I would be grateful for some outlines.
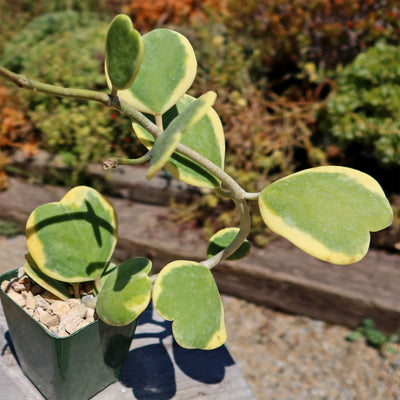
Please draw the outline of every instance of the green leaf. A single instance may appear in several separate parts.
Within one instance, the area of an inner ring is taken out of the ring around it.
[[[239,232],[239,228],[226,228],[219,231],[210,238],[207,249],[207,253],[208,259],[217,254],[228,246],[235,238]],[[227,258],[227,260],[238,260],[243,258],[247,256],[250,252],[251,246],[247,238],[242,244],[232,255]]]
[[[388,339],[389,342],[396,343],[398,342],[400,338],[399,334],[392,334]]]
[[[120,14],[113,19],[109,27],[107,35],[105,48],[106,70],[107,75],[113,86],[117,89],[126,89],[131,86],[139,70],[143,54],[143,45],[141,35],[133,27],[132,21],[128,16]]]
[[[379,347],[383,345],[388,342],[388,338],[384,334],[377,330],[373,329],[369,330],[366,330],[365,335],[368,344],[373,345],[371,346]]]
[[[357,341],[358,340],[364,336],[359,332],[352,332],[348,334],[345,339],[348,341],[353,342]]]
[[[126,325],[134,320],[145,310],[151,299],[151,293],[152,285],[148,275],[151,269],[151,261],[143,257],[137,257],[124,262],[110,273],[98,297],[96,308],[97,313],[102,320],[108,324],[117,326]]]
[[[173,106],[185,94],[192,84],[195,78],[197,69],[197,63],[194,51],[189,41],[181,34],[175,31],[162,28],[164,29],[156,29],[142,36],[144,48],[144,52],[141,65],[137,76],[133,84],[130,89],[119,92],[119,96],[140,111],[154,115],[158,114],[161,115]]]
[[[363,328],[369,330],[376,329],[376,325],[374,320],[370,318],[366,318],[362,320],[361,328]]]
[[[220,119],[214,109],[210,108],[206,114],[194,125],[189,129],[185,131],[181,138],[180,142],[195,151],[202,155],[219,167],[224,169],[225,149],[225,144],[223,128]],[[184,156],[175,152],[164,166],[168,172],[178,179],[189,184],[196,186],[210,188],[219,187],[219,181],[208,171],[196,163]],[[168,127],[171,120],[181,113],[191,104],[196,100],[192,97],[186,94],[173,108],[163,115],[163,120],[164,126]],[[153,146],[154,142],[153,136],[138,124],[133,123],[133,128],[140,141],[149,149]]]
[[[42,272],[37,266],[33,259],[28,252],[25,256],[27,262],[23,266],[24,270],[29,277],[38,284],[45,289],[61,299],[65,301],[71,297],[69,293],[69,286],[67,283],[56,280],[51,278]]]
[[[170,124],[166,129],[156,140],[153,146],[149,169],[146,176],[147,179],[151,179],[166,163],[173,153],[177,145],[180,141],[183,133],[191,128],[204,116],[214,103],[216,98],[216,93],[211,91],[201,96],[182,111]]]
[[[153,303],[157,311],[163,318],[174,321],[172,326],[174,338],[180,346],[187,348],[213,349],[222,345],[226,339],[223,308],[220,296],[212,274],[207,268],[200,264],[192,261],[179,260],[171,263],[164,267],[158,276],[153,288]]]
[[[367,253],[370,240],[369,231],[376,231],[384,228],[391,224],[393,217],[392,209],[383,191],[379,185],[373,178],[366,174],[350,168],[333,166],[325,166],[305,170],[291,175],[275,182],[264,189],[259,198],[259,204],[262,217],[265,223],[275,232],[286,238],[304,251],[319,259],[338,264],[349,264],[360,260]]]
[[[79,186],[72,189],[58,202],[54,202],[42,205],[33,211],[28,219],[26,227],[27,247],[33,259],[41,271],[54,279],[67,282],[79,282],[93,280],[102,273],[115,248],[117,237],[117,217],[113,206],[101,195],[94,189],[84,186]]]

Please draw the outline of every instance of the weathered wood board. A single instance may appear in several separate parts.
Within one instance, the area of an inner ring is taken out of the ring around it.
[[[371,249],[365,258],[356,264],[345,266],[338,266],[314,259],[282,239],[272,243],[265,249],[253,249],[248,257],[237,262],[225,263],[213,270],[218,286],[222,292],[242,298],[253,302],[282,310],[352,327],[358,326],[364,317],[373,318],[380,329],[389,332],[395,332],[400,325],[400,292],[397,287],[400,280],[400,254],[390,254]],[[117,260],[122,260],[137,256],[146,256],[152,259],[155,271],[174,259],[201,260],[205,255],[206,243],[201,236],[201,232],[192,229],[181,232],[166,219],[166,207],[144,204],[121,198],[111,198],[119,217],[119,239],[115,255]],[[41,204],[52,201],[57,201],[66,193],[67,189],[44,186],[34,186],[12,178],[10,189],[0,194],[0,218],[15,220],[23,227],[27,217],[32,210]]]

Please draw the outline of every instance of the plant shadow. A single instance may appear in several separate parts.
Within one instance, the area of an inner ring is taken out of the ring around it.
[[[9,331],[6,331],[4,335],[4,336],[6,343],[1,351],[0,355],[3,356],[6,354],[7,349],[8,347],[13,356],[17,364],[20,366],[20,363],[13,344]]]
[[[181,372],[192,380],[206,384],[218,384],[224,379],[226,367],[233,365],[234,361],[225,346],[212,350],[189,350],[181,348],[172,338],[172,324],[168,321],[158,321],[153,318],[153,309],[151,303],[144,313],[140,316],[137,333],[133,340],[145,339],[152,340],[152,343],[131,350],[125,363],[121,370],[120,377],[121,383],[132,389],[134,396],[139,400],[167,400],[173,398],[177,391],[177,376]],[[170,353],[162,341],[168,339],[173,342]],[[146,331],[139,327],[149,324]]]

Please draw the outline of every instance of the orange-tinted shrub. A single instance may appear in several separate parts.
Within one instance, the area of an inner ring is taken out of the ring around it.
[[[37,151],[37,144],[33,137],[32,126],[25,113],[25,107],[17,96],[11,93],[13,92],[5,86],[0,85],[0,190],[6,188],[8,184],[5,170],[10,161],[8,157],[11,151],[17,148],[23,151],[25,156],[29,156]]]
[[[208,9],[221,10],[225,9],[228,0],[154,0],[150,1],[132,0],[122,7],[121,11],[131,16],[137,28],[143,31],[147,31],[161,24],[189,24],[194,18],[201,17],[205,17]]]

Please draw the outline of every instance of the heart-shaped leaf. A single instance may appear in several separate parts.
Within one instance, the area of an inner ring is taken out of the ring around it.
[[[141,35],[133,27],[132,20],[126,15],[120,14],[113,19],[109,27],[106,39],[105,52],[105,58],[106,72],[111,83],[117,89],[126,89],[131,86],[138,72],[143,55],[143,45]]]
[[[231,244],[239,232],[239,228],[226,228],[219,231],[212,236],[209,240],[207,251],[207,255],[209,259],[223,250]],[[251,246],[247,238],[238,249],[231,255],[226,259],[230,261],[234,260],[238,260],[243,258],[247,256],[250,252]]]
[[[220,296],[212,274],[207,268],[200,264],[192,261],[179,260],[170,263],[162,269],[156,280],[153,290],[153,303],[157,311],[163,318],[174,321],[172,326],[174,338],[181,347],[188,348],[213,349],[222,345],[226,339],[223,308]]]
[[[225,149],[225,139],[222,124],[217,114],[214,109],[210,108],[204,117],[182,135],[180,142],[190,148],[202,155],[219,167],[224,169]],[[219,182],[212,174],[202,167],[188,158],[175,152],[164,166],[168,172],[178,179],[192,185],[202,187],[213,188],[219,186]],[[187,107],[195,101],[196,99],[186,94],[173,108],[163,115],[163,120],[164,126],[168,127],[170,122],[179,114],[183,112]],[[140,141],[149,149],[153,146],[154,142],[153,136],[138,124],[133,123],[133,128]]]
[[[200,97],[183,110],[170,124],[166,129],[156,140],[152,149],[152,153],[150,162],[150,166],[146,176],[147,179],[151,179],[166,163],[174,151],[177,145],[180,141],[183,133],[188,130],[198,122],[204,116],[214,103],[216,98],[216,93],[211,91],[210,91]]]
[[[151,295],[152,285],[148,275],[151,269],[151,261],[143,257],[137,257],[124,262],[110,273],[98,297],[96,308],[97,313],[102,320],[108,324],[117,326],[126,325],[130,323],[134,320],[145,310],[151,299]]]
[[[28,219],[26,227],[27,247],[38,268],[47,275],[58,280],[68,282],[79,282],[92,280],[101,274],[112,254],[116,244],[117,236],[117,217],[113,206],[101,195],[94,189],[84,186],[79,186],[70,190],[60,201],[42,205],[33,211]]]
[[[119,96],[140,111],[154,115],[158,114],[161,115],[169,109],[185,94],[192,84],[195,78],[197,69],[197,63],[194,51],[190,43],[186,37],[175,31],[163,28],[153,30],[142,37],[144,48],[144,52],[140,68],[137,76],[133,84],[130,89],[119,92]]]
[[[264,189],[259,199],[259,205],[264,222],[274,231],[292,242],[301,249],[317,258],[337,264],[349,264],[360,260],[367,253],[370,240],[370,231],[380,230],[390,225],[393,215],[390,205],[378,183],[369,175],[350,168],[333,166],[325,166],[305,170],[291,175],[275,182]]]
[[[23,266],[24,270],[29,277],[38,284],[45,289],[61,299],[65,301],[71,297],[69,293],[69,287],[70,287],[67,283],[56,280],[51,278],[42,272],[37,266],[33,259],[28,252],[25,256],[27,262]]]

